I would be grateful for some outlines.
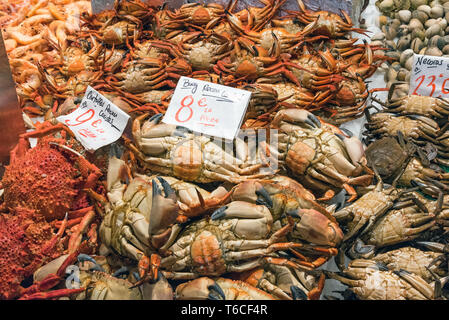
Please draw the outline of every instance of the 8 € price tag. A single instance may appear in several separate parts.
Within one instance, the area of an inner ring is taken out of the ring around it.
[[[409,95],[420,95],[434,97],[449,97],[449,58],[414,54],[414,60],[411,72]]]
[[[57,117],[58,121],[68,126],[74,133],[76,137],[88,151],[94,151],[101,147],[116,141],[120,138],[128,122],[129,115],[116,106],[93,88],[89,86],[78,108],[70,114]]]
[[[251,92],[186,77],[181,77],[178,83],[163,120],[164,123],[182,126],[197,132],[204,134],[223,138],[231,140],[235,138],[241,125],[251,96]]]

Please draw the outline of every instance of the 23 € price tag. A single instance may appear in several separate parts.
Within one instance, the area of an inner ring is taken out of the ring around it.
[[[163,120],[164,123],[182,126],[197,132],[231,140],[235,138],[243,120],[250,98],[251,92],[186,77],[181,77],[178,83]]]
[[[91,87],[89,85],[79,107],[74,111],[67,115],[57,117],[58,121],[68,126],[74,133],[76,137],[88,151],[94,151],[101,147],[116,141],[120,138],[128,122],[129,115],[123,111]]]
[[[409,95],[419,95],[435,97],[449,97],[449,58],[421,55],[415,54],[411,73]]]

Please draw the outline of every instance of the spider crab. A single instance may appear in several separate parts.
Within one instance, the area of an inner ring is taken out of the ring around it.
[[[102,174],[100,170],[88,161],[78,152],[68,146],[76,140],[67,139],[67,135],[72,136],[71,132],[64,124],[52,125],[46,121],[38,130],[22,134],[18,144],[11,152],[10,163],[6,168],[4,175],[0,184],[4,190],[3,197],[4,201],[0,207],[4,210],[21,206],[36,211],[36,215],[41,215],[55,226],[59,227],[64,216],[68,214],[69,220],[68,225],[72,230],[68,249],[71,253],[80,245],[95,246],[95,232],[96,224],[92,224],[95,217],[95,212],[83,190],[85,188],[97,188],[97,180]],[[40,137],[36,146],[30,150],[28,137]],[[91,240],[82,242],[82,237],[87,231]],[[59,138],[50,134],[61,131]]]

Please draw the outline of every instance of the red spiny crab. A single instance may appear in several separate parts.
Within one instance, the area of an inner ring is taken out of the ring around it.
[[[214,279],[206,277],[201,277],[179,285],[176,289],[175,298],[178,300],[274,300],[275,297],[249,284],[242,281],[223,278],[218,278]]]
[[[326,191],[336,188],[345,188],[351,195],[352,200],[356,198],[356,193],[351,185],[369,185],[373,176],[372,171],[366,167],[366,160],[361,142],[355,137],[347,137],[337,128],[326,123],[322,123],[311,113],[305,110],[291,109],[286,109],[278,112],[273,121],[271,127],[279,130],[278,138],[279,150],[269,149],[270,155],[279,159],[279,164],[301,180],[301,182],[315,189]]]
[[[328,91],[324,91],[315,93],[302,87],[299,87],[292,83],[286,82],[284,83],[280,81],[280,82],[269,84],[278,94],[280,100],[298,107],[302,109],[306,109],[310,110],[319,109],[323,106],[332,98],[332,94]],[[261,78],[257,81],[262,83],[265,82],[271,83],[272,79],[265,78]]]
[[[2,257],[0,260],[1,277],[0,286],[0,299],[11,299],[16,298],[24,294],[26,289],[20,285],[23,280],[33,274],[33,272],[47,261],[57,257],[62,254],[63,248],[59,241],[65,226],[61,227],[60,231],[56,234],[53,233],[53,229],[50,224],[46,222],[43,216],[37,214],[32,210],[20,207],[16,207],[7,214],[0,214],[0,249],[2,253]]]
[[[133,124],[133,135],[137,148],[133,145],[129,145],[131,149],[143,163],[144,167],[154,171],[184,179],[188,181],[201,182],[228,181],[234,183],[247,179],[264,177],[270,174],[269,172],[257,172],[263,166],[259,164],[244,167],[245,159],[241,160],[227,152],[208,137],[195,135],[184,128],[173,125],[160,123],[163,114],[158,114],[141,124],[146,115],[136,118]],[[244,150],[238,150],[247,155],[246,144],[240,144]]]
[[[69,130],[64,125],[60,124],[53,126],[46,122],[40,129],[28,133],[22,134],[19,143],[11,153],[10,165],[6,167],[5,173],[1,182],[4,192],[3,196],[4,200],[3,207],[10,208],[22,205],[35,210],[49,221],[56,219],[62,219],[67,212],[71,210],[83,209],[88,206],[83,206],[85,194],[80,191],[84,188],[95,188],[97,179],[101,176],[101,171],[94,165],[90,163],[80,154],[67,146],[65,136]],[[29,149],[28,137],[42,137],[34,148]],[[61,138],[52,137],[47,135],[62,130]],[[72,214],[78,219],[80,212]]]
[[[100,199],[106,206],[106,215],[100,227],[100,236],[104,245],[123,256],[129,257],[135,261],[139,261],[139,265],[143,268],[142,264],[148,263],[148,257],[157,252],[164,245],[171,235],[172,231],[172,226],[176,221],[185,222],[185,217],[191,217],[199,215],[219,205],[225,199],[226,191],[222,188],[218,188],[215,192],[210,193],[191,184],[169,177],[151,177],[140,175],[130,180],[128,186],[122,182],[130,179],[129,169],[122,160],[111,158],[109,163],[108,176],[108,202],[104,199]],[[142,280],[148,270],[141,270]]]

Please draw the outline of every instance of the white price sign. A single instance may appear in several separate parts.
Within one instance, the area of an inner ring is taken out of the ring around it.
[[[179,125],[200,133],[232,140],[237,134],[239,130],[247,108],[251,94],[251,92],[186,77],[181,77],[178,83],[165,115],[162,121],[168,124]]]
[[[419,95],[435,97],[449,97],[449,58],[430,56],[415,54],[411,77],[410,78],[410,84],[409,95]]]
[[[89,85],[79,107],[74,111],[67,115],[57,117],[58,121],[68,126],[74,133],[77,138],[87,150],[94,151],[101,147],[112,143],[120,138],[126,126],[129,119],[129,115],[123,111],[90,86]]]

